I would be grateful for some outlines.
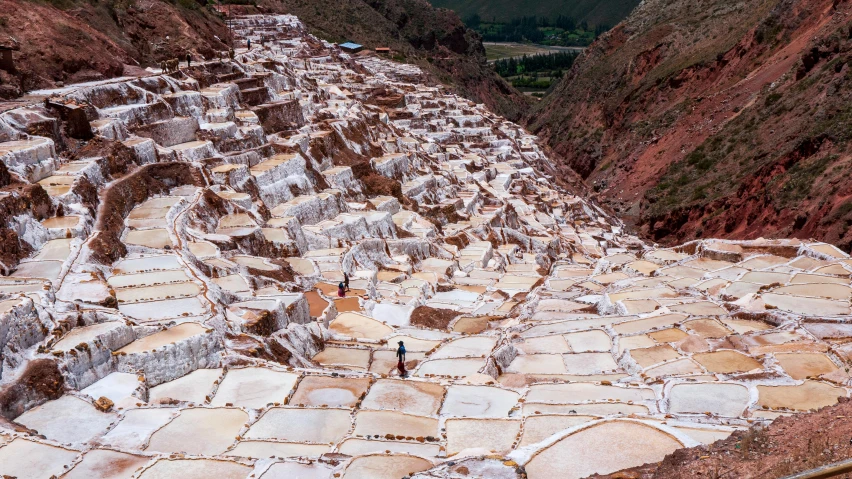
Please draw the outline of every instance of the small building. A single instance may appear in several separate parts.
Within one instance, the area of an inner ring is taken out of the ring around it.
[[[377,54],[388,56],[390,56],[392,50],[388,47],[377,47],[375,50]]]
[[[351,42],[347,42],[338,45],[344,51],[352,54],[357,53],[363,50],[363,46],[359,44]]]
[[[7,35],[0,35],[0,69],[4,70],[11,73],[15,71],[15,67],[12,52],[20,50],[20,46],[17,40]]]

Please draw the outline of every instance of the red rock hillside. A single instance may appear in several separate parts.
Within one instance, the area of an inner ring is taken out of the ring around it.
[[[845,0],[748,0],[734,3],[722,0],[645,0],[630,17],[591,47],[570,73],[527,119],[532,130],[546,137],[553,148],[599,192],[599,197],[654,240],[669,243],[700,237],[751,238],[785,236],[817,238],[852,248],[852,181],[849,174],[852,109],[852,64],[852,2]]]

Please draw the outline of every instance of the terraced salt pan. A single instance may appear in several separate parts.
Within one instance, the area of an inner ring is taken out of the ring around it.
[[[756,360],[739,352],[727,350],[715,351],[717,352],[695,354],[693,358],[711,373],[726,373],[724,374],[747,372],[756,369],[762,369],[762,364]]]
[[[521,430],[521,421],[517,420],[460,419],[448,419],[446,423],[447,447],[447,455],[452,456],[466,449],[475,448],[481,448],[497,454],[505,454],[512,450],[513,445]]]
[[[520,397],[516,392],[499,388],[484,386],[453,385],[448,388],[441,412],[441,416],[474,417],[484,417],[499,418],[508,417],[509,411],[517,404]]]
[[[169,382],[164,383],[149,389],[149,402],[155,404],[162,400],[171,399],[182,401],[198,403],[204,402],[206,396],[212,391],[215,382],[221,377],[222,369],[198,369],[184,376]]]
[[[153,286],[157,284],[187,282],[191,280],[184,270],[168,270],[166,271],[161,271],[146,273],[115,275],[107,279],[107,283],[114,288]]]
[[[646,405],[611,402],[605,403],[567,404],[561,404],[525,403],[522,407],[522,416],[547,415],[552,415],[556,414],[563,415],[609,416],[619,415],[624,416],[632,414],[647,415],[650,411]]]
[[[496,337],[478,336],[457,339],[443,345],[434,353],[429,357],[432,359],[437,359],[454,358],[470,356],[485,356],[489,354],[495,346],[497,342]]]
[[[358,436],[378,436],[383,437],[389,434],[409,438],[425,437],[429,436],[438,437],[438,420],[433,418],[411,415],[396,411],[361,410],[356,413],[354,434]]]
[[[576,353],[594,352],[609,351],[612,346],[610,337],[606,332],[599,330],[593,330],[589,331],[584,331],[566,334],[563,336],[570,346],[572,351]]]
[[[204,455],[216,455],[225,452],[234,442],[235,438],[245,426],[249,419],[249,415],[240,409],[230,408],[192,408],[182,410],[179,416],[157,431],[152,435],[146,450],[167,453],[185,452],[189,454]]]
[[[707,412],[721,416],[734,417],[740,417],[750,402],[750,393],[745,386],[738,384],[713,383],[701,384],[685,384],[674,384],[669,393],[669,410],[674,413],[689,413],[702,414]]]
[[[672,436],[653,427],[638,422],[613,421],[596,424],[578,431],[570,435],[538,453],[525,466],[529,479],[577,479],[594,474],[608,474],[619,470],[659,461],[667,454],[684,445]],[[587,452],[594,451],[594,455]]]
[[[393,332],[393,328],[367,316],[351,312],[339,313],[329,326],[329,330],[335,333],[353,338],[368,339],[380,339],[385,337]]]
[[[295,462],[281,462],[273,464],[259,479],[330,479],[332,471],[319,463],[303,464]]]
[[[140,382],[136,374],[114,372],[82,390],[81,393],[85,394],[95,400],[105,396],[117,405],[123,405],[140,402],[141,400],[132,396],[133,392],[140,387]]]
[[[371,455],[367,456],[361,456],[354,458],[346,468],[342,477],[344,479],[397,479],[412,473],[423,471],[432,467],[432,463],[425,459],[413,456],[401,455]]]
[[[15,419],[16,422],[36,431],[50,439],[65,444],[78,444],[88,442],[104,434],[109,426],[117,417],[114,413],[104,413],[99,411],[88,402],[73,396],[66,395],[58,399],[47,402],[22,414]],[[73,423],[64,419],[69,417],[75,417]]]
[[[15,278],[39,278],[52,281],[58,279],[63,266],[63,262],[54,260],[47,260],[43,261],[28,261],[20,263],[15,271],[11,276]]]
[[[558,354],[530,354],[526,355],[517,355],[506,369],[506,372],[526,374],[564,374],[568,372],[562,355]]]
[[[154,464],[145,470],[138,478],[143,479],[172,479],[178,477],[182,479],[209,479],[213,477],[220,479],[245,479],[253,469],[249,466],[233,462],[208,459],[160,459]]]
[[[369,349],[327,347],[312,358],[317,363],[326,366],[340,367],[346,369],[364,370],[369,369],[370,364],[371,352]]]
[[[231,450],[223,454],[226,456],[236,456],[262,459],[272,457],[318,457],[326,453],[331,452],[331,446],[324,444],[308,444],[264,441],[241,441]]]
[[[610,353],[577,353],[561,355],[566,366],[566,370],[568,374],[583,375],[595,374],[597,373],[617,370],[618,366]]]
[[[167,246],[171,246],[172,242],[167,230],[162,228],[153,228],[155,229],[141,230],[133,230],[128,232],[122,240],[127,244],[141,246],[156,249],[163,249]]]
[[[431,360],[423,362],[416,371],[416,375],[422,377],[427,375],[446,376],[468,376],[476,373],[486,365],[484,359],[470,358],[456,358],[454,359],[445,359]]]
[[[147,442],[149,437],[168,422],[179,411],[175,409],[167,409],[146,408],[142,409],[132,409],[125,411],[119,423],[108,432],[102,439],[103,445],[134,450],[141,450]]]
[[[97,337],[108,334],[112,331],[124,328],[125,324],[117,321],[111,321],[82,327],[75,328],[70,331],[58,342],[51,348],[56,351],[69,351],[79,344],[91,342]],[[19,300],[12,300],[16,302]]]
[[[670,376],[677,376],[699,374],[704,372],[700,365],[691,359],[687,358],[683,358],[678,360],[666,363],[646,370],[645,374],[650,377],[655,378]]]
[[[143,322],[158,321],[189,316],[199,316],[203,315],[208,311],[203,302],[197,297],[188,297],[190,298],[169,299],[136,303],[124,304],[119,304],[119,311],[132,318]]]
[[[307,442],[323,444],[332,444],[343,438],[350,430],[352,422],[350,409],[308,409],[275,407],[268,410],[258,421],[253,424],[245,435],[246,439],[274,439],[291,442]]]
[[[818,376],[836,371],[838,368],[830,358],[823,354],[817,353],[781,353],[774,356],[784,371],[794,379],[799,380],[814,376]]]
[[[385,453],[405,453],[426,458],[436,457],[441,454],[440,446],[433,444],[423,444],[416,442],[402,442],[382,440],[346,439],[337,449],[337,453],[355,456]]]
[[[656,398],[653,390],[646,388],[625,388],[613,386],[599,385],[591,383],[567,383],[565,384],[536,384],[531,386],[526,396],[526,403],[543,403],[564,404],[579,403],[587,401],[600,401],[613,400],[626,402],[631,401],[639,402],[646,401],[652,401]]]
[[[262,408],[271,403],[282,403],[294,387],[298,379],[296,374],[278,371],[266,368],[242,368],[229,370],[220,384],[210,404],[216,406],[234,405],[239,407],[252,408]]]
[[[169,255],[161,255],[145,256],[137,258],[132,258],[124,259],[116,263],[113,267],[114,274],[129,274],[138,273],[155,270],[171,270],[182,269],[183,266],[175,255],[167,254]]]
[[[823,284],[800,284],[785,286],[772,290],[772,293],[802,296],[819,297],[838,300],[849,300],[852,295],[852,287],[842,284],[827,283]]]
[[[35,442],[21,438],[18,438],[0,449],[0,465],[2,465],[2,474],[20,479],[42,479],[62,474],[67,466],[78,456],[78,452]]]
[[[119,302],[128,303],[142,301],[146,301],[161,300],[169,298],[195,296],[201,292],[201,288],[196,283],[190,282],[178,283],[153,286],[126,288],[116,290],[116,298]]]
[[[76,465],[70,472],[63,476],[63,479],[122,479],[130,477],[139,468],[149,462],[151,458],[116,451],[101,449],[97,449],[87,452],[84,456],[82,461]]]
[[[648,348],[632,349],[630,352],[631,357],[637,364],[643,368],[646,368],[656,364],[679,358],[680,354],[670,346],[666,345],[659,345]]]
[[[203,326],[197,323],[184,323],[137,340],[119,350],[119,352],[130,354],[153,350],[184,339],[197,335],[206,333],[207,329]]]
[[[768,306],[772,306],[779,309],[805,316],[827,316],[848,315],[852,314],[852,310],[848,301],[837,301],[819,298],[813,298],[798,296],[792,296],[770,293],[765,293],[760,296]]]
[[[522,437],[518,447],[523,447],[540,442],[561,431],[562,431],[599,418],[592,416],[565,415],[532,415],[525,418]]]
[[[362,409],[395,410],[415,415],[430,416],[437,414],[444,396],[444,388],[438,384],[405,380],[379,379],[372,387],[362,403]]]
[[[366,393],[370,385],[370,380],[366,378],[350,378],[323,376],[305,376],[299,383],[295,393],[290,400],[290,404],[297,405],[332,407],[354,407],[361,395]]]
[[[808,380],[799,385],[772,386],[758,385],[757,389],[759,394],[758,405],[774,409],[785,408],[803,411],[812,410],[831,405],[836,404],[838,397],[846,397],[848,393],[844,389],[827,383]]]

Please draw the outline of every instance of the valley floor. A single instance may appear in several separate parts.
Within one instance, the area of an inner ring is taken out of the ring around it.
[[[848,397],[852,328],[852,257],[829,244],[795,240],[702,240],[663,250],[625,233],[619,221],[541,172],[549,161],[536,137],[484,108],[424,81],[420,69],[373,56],[351,56],[310,36],[295,16],[242,16],[234,31],[259,47],[237,50],[235,61],[210,62],[163,74],[42,91],[46,102],[0,113],[0,214],[2,218],[0,308],[0,475],[22,478],[388,478],[579,478],[653,463],[678,450],[713,443],[751,428],[832,405]],[[408,376],[400,377],[394,351],[404,341]],[[351,291],[337,294],[347,272]]]

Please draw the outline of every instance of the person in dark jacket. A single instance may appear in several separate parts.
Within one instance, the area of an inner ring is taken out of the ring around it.
[[[345,293],[344,284],[342,281],[338,286],[338,297],[343,298],[345,297]]]
[[[406,350],[403,341],[399,341],[398,344],[399,345],[396,354],[399,360],[398,362],[397,369],[399,370],[400,376],[404,378],[408,376],[405,367],[405,360]]]
[[[187,68],[190,68],[191,66],[191,54],[188,52],[186,55]]]

